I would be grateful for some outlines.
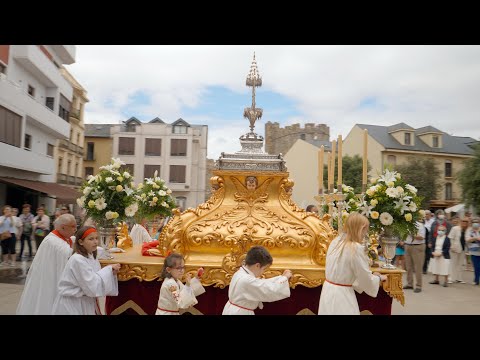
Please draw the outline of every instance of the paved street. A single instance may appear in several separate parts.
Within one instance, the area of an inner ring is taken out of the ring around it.
[[[451,284],[446,289],[442,286],[427,284],[433,279],[433,275],[425,275],[423,289],[422,293],[415,293],[411,290],[404,290],[405,294],[405,306],[403,306],[397,301],[393,299],[392,314],[397,315],[480,315],[480,286],[475,286],[470,284],[473,279],[473,271],[464,271],[464,279],[468,284]],[[23,289],[23,285],[25,281],[26,271],[31,262],[29,261],[17,262],[16,268],[0,268],[0,315],[9,315],[14,314]]]

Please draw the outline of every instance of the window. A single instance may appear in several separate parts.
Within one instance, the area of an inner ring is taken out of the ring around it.
[[[15,146],[20,148],[21,144],[21,131],[22,117],[15,113],[0,105],[0,142]]]
[[[68,160],[66,172],[67,175],[70,175],[71,167],[71,160]]]
[[[60,174],[62,174],[63,158],[61,157],[59,157],[58,166],[58,171],[56,171]]]
[[[452,184],[450,183],[446,183],[445,188],[445,200],[451,200],[453,199],[452,188]]]
[[[185,183],[186,173],[186,166],[184,165],[170,165],[170,171],[169,182],[174,183]]]
[[[81,145],[80,142],[80,133],[77,133],[77,143],[76,143],[79,147]]]
[[[65,97],[61,94],[60,95],[60,101],[59,112],[59,116],[66,121],[69,122],[69,115],[71,108],[71,102]]]
[[[180,125],[177,125],[173,126],[173,133],[176,134],[187,134],[187,127],[185,126]]]
[[[445,177],[452,177],[452,162],[448,160],[446,160],[445,163]]]
[[[85,167],[85,178],[86,178],[90,175],[94,176],[93,175],[93,167]]]
[[[24,143],[24,148],[28,150],[31,150],[31,135],[27,134],[25,134]]]
[[[144,165],[144,178],[153,178],[155,171],[158,171],[158,175],[160,178],[160,172],[161,168],[160,165]]]
[[[74,132],[72,127],[70,130],[70,141],[73,142],[73,138]]]
[[[127,171],[133,176],[134,174],[134,164],[125,164],[127,165],[123,165],[123,168]]]
[[[306,138],[306,134],[301,134],[300,137],[300,139],[305,140]]]
[[[438,148],[439,146],[439,140],[438,136],[433,136],[433,147]]]
[[[28,86],[28,94],[33,97],[35,97],[35,88],[33,86],[29,85]]]
[[[51,157],[53,157],[54,153],[54,145],[47,143],[47,155]]]
[[[78,172],[78,168],[79,164],[77,163],[75,163],[75,167],[73,176],[77,176]]]
[[[162,141],[161,139],[147,138],[145,140],[145,155],[150,156],[161,156],[161,149]]]
[[[186,156],[187,154],[187,140],[185,139],[171,139],[171,156]]]
[[[133,123],[131,124],[126,125],[126,132],[136,132],[136,124]]]
[[[118,154],[121,155],[134,155],[135,153],[134,149],[135,147],[135,138],[127,137],[119,137],[119,147]]]
[[[411,145],[411,133],[407,132],[403,135],[405,135],[405,145]]]
[[[396,165],[396,156],[394,155],[388,155],[387,160],[388,163],[394,165]]]
[[[88,142],[87,145],[87,154],[86,160],[90,161],[94,161],[94,142]]]
[[[52,110],[53,112],[54,108],[54,97],[46,97],[46,106]]]

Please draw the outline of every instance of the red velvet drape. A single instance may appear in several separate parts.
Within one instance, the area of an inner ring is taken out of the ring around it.
[[[136,279],[119,282],[119,296],[115,297],[107,297],[106,304],[106,313],[109,314],[114,310],[129,300],[133,301],[143,309],[147,314],[151,315],[155,314],[161,285],[160,281],[141,282]],[[258,309],[254,312],[258,315],[294,315],[306,308],[310,309],[313,313],[317,314],[320,295],[322,287],[308,288],[298,285],[295,289],[291,289],[291,297],[280,301],[269,303],[264,303],[264,308],[261,310]],[[200,295],[197,299],[199,303],[194,307],[202,313],[206,315],[221,315],[224,306],[228,300],[228,287],[222,289],[209,286],[204,294]],[[392,299],[381,287],[376,298],[372,298],[364,293],[360,294],[356,293],[360,311],[364,310],[368,310],[376,315],[387,315],[391,314]],[[129,309],[121,314],[138,314],[134,311]]]

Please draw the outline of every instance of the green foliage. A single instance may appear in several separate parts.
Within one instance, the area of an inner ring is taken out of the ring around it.
[[[343,184],[342,187],[342,191],[345,195],[345,203],[343,211],[343,222],[350,212],[357,211],[357,202],[356,195],[353,188],[350,186]],[[338,212],[337,201],[334,201],[333,213],[332,218],[332,225],[334,229],[338,229]],[[329,209],[327,204],[322,207],[323,213],[328,213]],[[334,189],[334,193],[338,193],[337,189]]]
[[[343,183],[353,187],[355,193],[360,193],[361,191],[363,170],[363,162],[362,158],[358,155],[354,155],[353,157],[347,155],[342,157],[342,177]],[[338,171],[335,171],[334,182],[336,188],[336,186],[338,177],[337,176]],[[328,171],[327,165],[325,165],[324,170],[325,178],[327,177]],[[371,171],[371,165],[367,160],[367,172]],[[336,162],[336,170],[338,165],[338,162]]]
[[[137,205],[135,201],[132,177],[126,169],[122,169],[120,165],[126,165],[119,159],[112,158],[111,164],[100,167],[100,172],[94,176],[90,175],[87,181],[85,181],[81,188],[83,196],[77,199],[77,203],[80,207],[85,208],[87,216],[90,217],[101,226],[111,223],[125,221],[127,217],[133,217],[138,209]]]
[[[441,177],[441,171],[436,167],[434,162],[430,158],[424,157],[409,157],[406,164],[396,166],[395,169],[401,173],[403,178],[409,183],[418,189],[418,196],[423,198],[421,205],[422,208],[428,208],[430,201],[436,199],[439,187],[439,180]]]
[[[152,220],[156,215],[160,215],[164,217],[172,215],[172,209],[176,207],[175,201],[171,195],[172,191],[166,186],[164,180],[157,176],[157,172],[156,170],[153,178],[145,178],[143,183],[139,184],[135,197],[138,203],[138,207],[137,220]]]
[[[478,204],[480,204],[480,145],[476,144],[474,147],[474,157],[465,161],[465,165],[462,171],[458,175],[459,183],[462,189],[463,199],[467,207],[472,205],[477,208]]]

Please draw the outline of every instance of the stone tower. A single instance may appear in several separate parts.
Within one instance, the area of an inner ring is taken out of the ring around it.
[[[329,127],[324,124],[306,123],[304,128],[300,127],[299,123],[287,126],[285,128],[281,128],[277,122],[272,123],[270,121],[265,124],[265,151],[269,154],[286,154],[297,139],[307,140],[316,140],[329,141],[330,131]]]

